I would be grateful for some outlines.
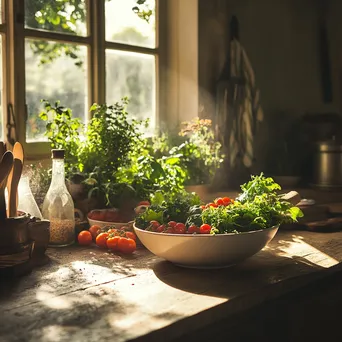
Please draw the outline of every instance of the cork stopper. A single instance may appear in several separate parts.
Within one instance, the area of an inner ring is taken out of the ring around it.
[[[52,153],[51,158],[54,159],[64,159],[65,151],[64,149],[52,149]]]

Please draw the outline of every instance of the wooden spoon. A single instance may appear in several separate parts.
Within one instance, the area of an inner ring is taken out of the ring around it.
[[[22,164],[24,163],[24,153],[23,148],[21,144],[22,143],[16,142],[13,147],[13,153],[14,159],[18,159],[21,160]]]
[[[6,186],[8,174],[11,172],[13,165],[13,155],[11,151],[6,151],[2,157],[0,164],[0,219],[3,220],[6,218],[6,204],[5,200],[4,191]]]
[[[2,141],[0,141],[0,158],[2,158],[2,157],[6,151],[7,150],[6,148],[6,144]]]
[[[13,217],[17,216],[18,195],[17,191],[20,178],[22,173],[24,158],[24,153],[22,145],[18,142],[16,142],[13,147],[13,155],[14,159],[12,171],[8,177],[7,185],[8,193],[8,217]]]
[[[8,217],[16,217],[17,215],[17,191],[19,182],[21,177],[23,166],[22,161],[19,159],[15,158],[13,163],[12,176],[11,181],[8,188]],[[8,182],[7,185],[8,187]]]
[[[14,145],[13,149],[13,153],[14,159],[18,159],[21,160],[21,161],[24,166],[24,152],[23,147],[20,142],[16,142]],[[18,191],[16,194],[16,205],[18,208]]]

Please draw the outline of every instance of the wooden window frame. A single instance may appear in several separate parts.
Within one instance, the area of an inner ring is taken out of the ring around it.
[[[155,103],[157,124],[164,117],[160,115],[160,103],[164,103],[166,95],[161,92],[159,87],[161,80],[165,80],[165,74],[159,70],[165,69],[166,46],[164,37],[165,33],[166,5],[167,0],[156,0],[156,48],[149,48],[106,41],[105,36],[105,0],[87,0],[87,36],[80,36],[40,30],[25,28],[24,0],[3,0],[5,9],[5,24],[0,24],[0,32],[5,38],[3,44],[7,48],[3,63],[4,78],[7,90],[3,95],[3,104],[12,104],[14,109],[14,116],[16,124],[15,131],[16,139],[23,144],[26,156],[30,159],[43,159],[49,156],[50,147],[48,142],[26,142],[26,120],[27,116],[26,101],[25,70],[25,39],[29,38],[80,44],[88,47],[88,108],[93,102],[105,103],[106,89],[105,52],[109,49],[155,55],[156,85],[156,92]],[[96,25],[101,21],[104,25]],[[6,128],[7,121],[2,127]],[[7,112],[5,106],[2,111]],[[4,128],[5,138],[7,133]]]

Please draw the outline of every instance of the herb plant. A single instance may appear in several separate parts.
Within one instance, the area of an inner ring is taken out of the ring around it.
[[[130,164],[130,155],[139,145],[139,141],[142,137],[142,129],[147,123],[142,121],[130,120],[126,111],[127,99],[123,97],[122,101],[110,106],[105,104],[101,105],[95,104],[91,107],[92,117],[87,126],[83,125],[78,118],[72,118],[72,110],[60,106],[57,101],[54,106],[44,100],[44,109],[40,114],[40,118],[46,122],[46,134],[53,148],[60,148],[65,149],[66,176],[70,179],[78,175],[83,175],[83,183],[89,191],[89,197],[97,197],[105,206],[119,206],[124,199],[135,197],[135,189],[129,184],[118,182],[116,174],[119,168]]]
[[[53,149],[65,149],[65,166],[66,174],[69,175],[79,170],[80,166],[81,140],[80,140],[84,130],[84,126],[78,118],[73,118],[71,109],[61,106],[58,101],[53,105],[46,100],[42,100],[44,108],[38,117],[44,121],[46,121],[46,131],[45,135],[48,139]]]
[[[82,182],[87,189],[89,197],[95,197],[104,205],[110,207],[120,207],[124,203],[130,203],[133,207],[135,202],[144,199],[149,199],[150,195],[159,190],[171,193],[175,193],[183,189],[183,185],[186,174],[184,169],[180,164],[180,158],[176,155],[162,156],[158,157],[152,153],[153,147],[150,139],[143,137],[143,129],[148,125],[148,121],[130,119],[126,110],[127,98],[123,98],[121,102],[117,102],[113,105],[100,104],[94,104],[90,109],[93,117],[85,127],[78,119],[72,118],[72,110],[60,106],[58,102],[53,106],[45,100],[44,109],[40,114],[41,119],[46,121],[46,134],[53,148],[60,148],[65,149],[66,175],[69,179],[81,178]]]
[[[164,133],[153,140],[154,153],[158,155],[175,156],[180,159],[180,165],[186,174],[184,181],[184,185],[210,184],[213,179],[217,170],[223,162],[224,155],[221,152],[221,144],[215,138],[214,132],[211,127],[211,120],[196,118],[187,122],[183,122],[182,128],[178,133],[178,138],[170,134]]]

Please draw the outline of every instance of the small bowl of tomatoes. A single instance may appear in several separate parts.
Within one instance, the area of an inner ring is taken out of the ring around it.
[[[97,226],[104,227],[112,225],[115,225],[115,227],[120,228],[127,225],[132,222],[133,217],[129,215],[125,214],[124,214],[119,210],[115,208],[111,209],[98,209],[90,211],[87,216],[88,221],[90,226],[96,225]]]

